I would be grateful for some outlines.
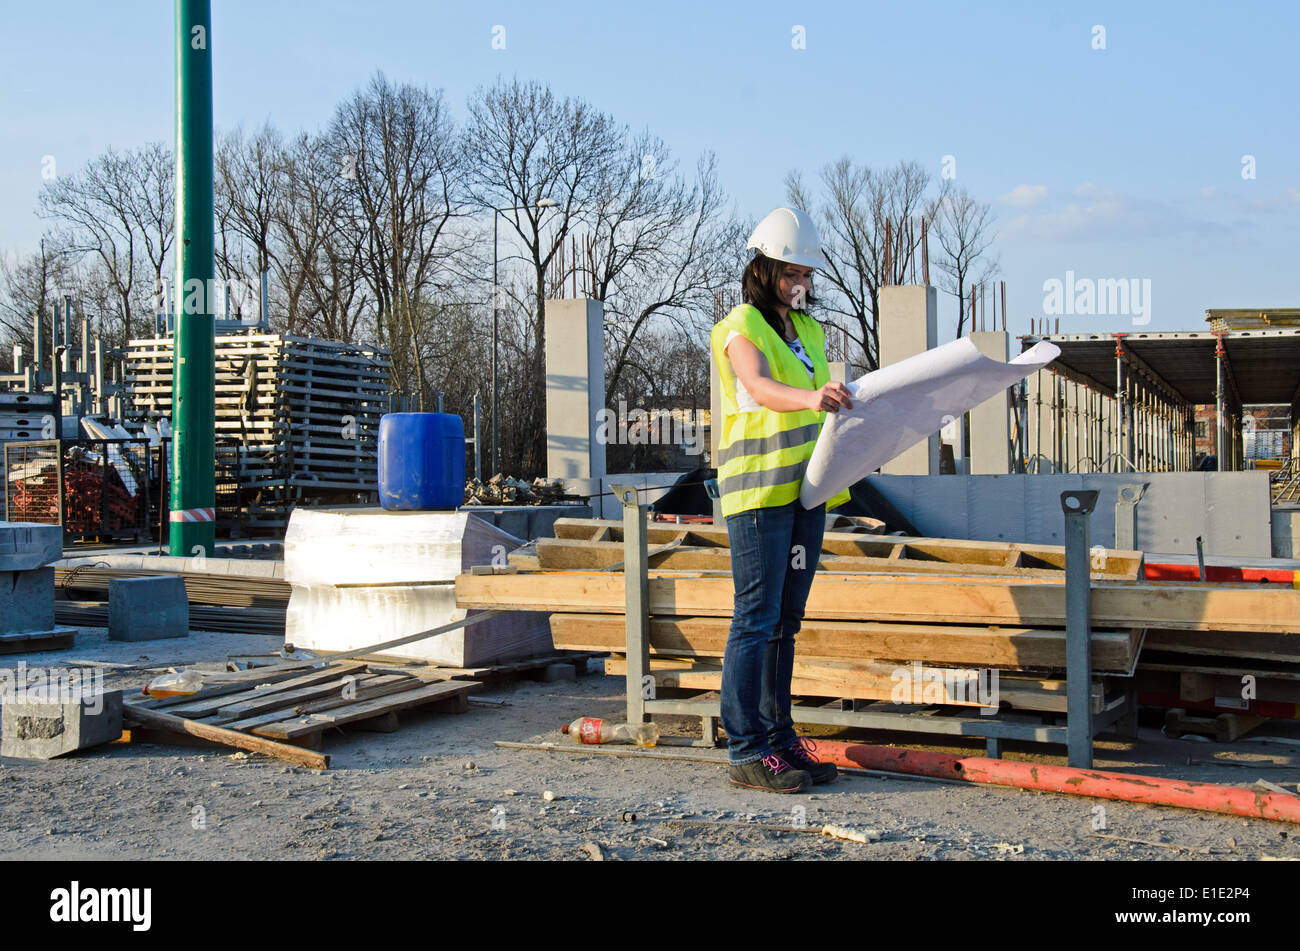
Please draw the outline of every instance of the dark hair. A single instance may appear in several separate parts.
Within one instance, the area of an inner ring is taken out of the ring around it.
[[[755,251],[754,256],[745,268],[742,283],[742,300],[758,309],[770,326],[784,339],[784,326],[778,308],[784,305],[778,294],[778,284],[787,263],[767,256],[760,251]],[[810,288],[804,299],[804,306],[798,309],[804,313],[818,302]]]

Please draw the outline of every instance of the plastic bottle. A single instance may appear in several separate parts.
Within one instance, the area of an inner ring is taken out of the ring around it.
[[[172,672],[156,677],[143,691],[154,698],[162,698],[195,693],[204,686],[201,676],[196,672],[188,669],[178,672]]]
[[[656,745],[659,737],[659,730],[655,723],[636,724],[618,723],[597,718],[584,717],[562,726],[561,730],[564,734],[574,736],[579,742],[587,744],[630,743],[643,747],[652,747]]]

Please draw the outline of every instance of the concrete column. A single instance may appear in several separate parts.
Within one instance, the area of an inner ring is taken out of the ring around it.
[[[937,319],[937,289],[931,286],[903,285],[882,287],[879,293],[878,331],[879,335],[879,366],[884,367],[938,346]],[[935,433],[905,451],[882,467],[884,473],[906,475],[934,475],[940,473],[940,435]]]
[[[600,301],[585,299],[547,300],[545,307],[545,342],[547,446],[547,474],[550,479],[593,480],[595,485],[577,491],[600,492],[599,482],[606,474],[605,437],[615,438],[618,430],[617,408],[604,408],[605,377],[603,359],[603,305]]]
[[[1005,474],[1011,471],[1009,449],[1011,437],[1009,406],[1009,390],[989,399],[969,411],[970,437],[970,463],[969,474]],[[983,355],[1004,363],[1009,360],[1010,334],[1003,332],[977,332],[969,335],[971,341]]]

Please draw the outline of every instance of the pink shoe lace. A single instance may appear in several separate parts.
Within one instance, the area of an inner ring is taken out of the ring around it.
[[[762,758],[762,762],[774,775],[778,775],[790,769],[790,765],[780,756],[776,754],[771,754]]]

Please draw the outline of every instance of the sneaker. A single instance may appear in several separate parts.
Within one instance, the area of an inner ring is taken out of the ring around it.
[[[814,784],[823,784],[835,781],[838,777],[838,771],[835,765],[821,762],[812,755],[816,748],[816,743],[803,738],[797,738],[794,745],[781,751],[781,755],[797,770],[807,772]]]
[[[731,784],[748,788],[783,793],[797,793],[806,790],[811,784],[812,780],[807,772],[794,768],[779,754],[773,753],[757,761],[743,765],[733,765],[729,767],[729,779]]]

